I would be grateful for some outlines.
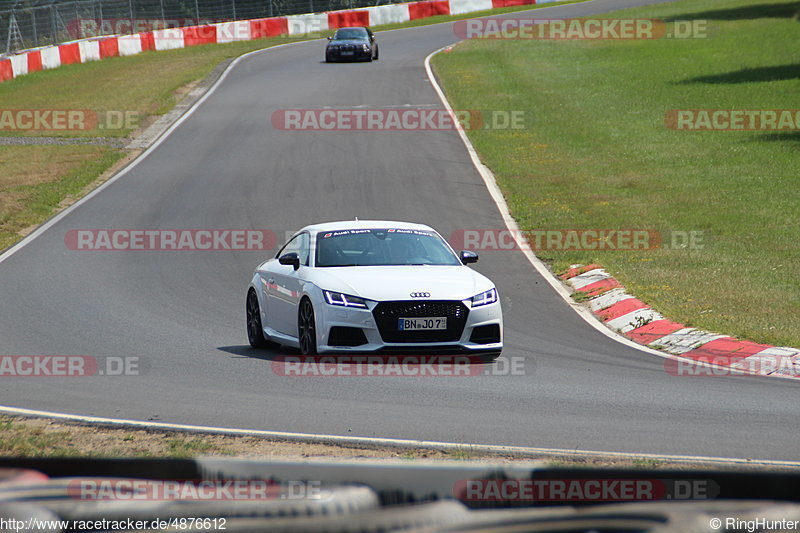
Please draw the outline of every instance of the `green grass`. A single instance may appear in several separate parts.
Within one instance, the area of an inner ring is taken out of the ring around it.
[[[125,137],[151,117],[163,114],[173,107],[177,100],[176,93],[182,88],[207,76],[220,61],[237,57],[245,53],[282,44],[326,37],[333,34],[332,30],[305,36],[283,36],[217,45],[204,45],[165,51],[151,51],[131,56],[111,58],[83,64],[66,65],[55,69],[28,74],[0,84],[0,100],[3,109],[35,109],[92,110],[102,117],[107,112],[132,112],[136,119],[131,122],[132,127],[55,131],[0,130],[0,136],[113,137]],[[554,4],[546,4],[541,6],[529,5],[451,16],[438,16],[406,22],[375,27],[376,31],[383,31],[434,24],[483,16],[550,7]],[[575,3],[584,0],[568,0],[559,4]]]
[[[0,455],[8,457],[149,457],[158,456],[179,458],[190,457],[206,454],[231,455],[231,451],[224,446],[203,436],[169,435],[155,434],[137,438],[130,434],[122,436],[122,430],[113,431],[81,426],[59,426],[54,430],[46,420],[19,420],[1,414],[0,419]]]
[[[663,120],[669,109],[796,109],[800,87],[800,49],[794,46],[800,26],[795,0],[719,0],[711,10],[702,0],[684,1],[614,12],[616,18],[708,19],[709,38],[626,41],[573,41],[473,40],[434,58],[434,67],[454,108],[525,111],[526,128],[514,130],[473,130],[468,133],[485,163],[493,170],[517,221],[523,229],[603,229],[648,228],[668,236],[673,231],[704,231],[705,245],[702,249],[672,249],[665,247],[649,251],[541,251],[537,253],[558,272],[573,264],[601,263],[633,293],[672,319],[693,326],[772,344],[800,346],[800,223],[800,132],[693,132],[669,130]]]
[[[47,432],[46,430],[25,428],[10,421],[1,421],[0,426],[0,453],[4,456],[36,457],[41,456],[70,456],[75,455],[68,445],[64,444],[67,434],[66,432]]]
[[[651,470],[656,469],[664,465],[663,461],[657,459],[645,458],[633,459],[633,466],[637,468],[646,469]]]
[[[474,459],[480,455],[476,452],[468,448],[463,448],[459,447],[445,452],[449,459],[458,460],[467,460]]]
[[[83,64],[75,64],[29,74],[0,84],[0,101],[3,109],[57,109],[105,111],[131,111],[136,113],[141,124],[151,116],[163,114],[170,110],[179,98],[178,93],[180,89],[207,76],[219,62],[251,51],[306,39],[297,37],[276,37],[272,38],[216,45],[197,46],[175,50],[146,52],[131,56],[111,58]],[[39,131],[24,132],[11,130],[0,131],[0,135],[11,136],[25,135],[70,137],[79,136],[108,137],[123,137],[131,134],[131,128],[101,130]]]
[[[192,457],[213,452],[219,452],[214,445],[201,438],[194,438],[181,437],[169,439],[167,443],[168,454],[173,457]]]
[[[79,198],[88,185],[123,156],[122,150],[96,146],[37,145],[33,146],[0,146],[0,251],[12,245],[21,238],[20,231],[39,224],[53,214],[67,198]]]

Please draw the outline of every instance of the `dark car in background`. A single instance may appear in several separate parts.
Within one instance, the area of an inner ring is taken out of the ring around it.
[[[333,37],[329,37],[329,42],[326,47],[325,56],[326,62],[343,61],[370,61],[379,59],[379,49],[374,35],[368,27],[345,27],[337,29]]]

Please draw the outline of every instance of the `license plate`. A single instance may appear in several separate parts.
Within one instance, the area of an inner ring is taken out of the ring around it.
[[[342,54],[340,55],[345,56],[351,56],[355,53],[352,51],[344,51],[340,53]]]
[[[400,318],[398,321],[398,329],[402,331],[425,330],[443,330],[447,329],[447,317],[420,317],[418,318]]]

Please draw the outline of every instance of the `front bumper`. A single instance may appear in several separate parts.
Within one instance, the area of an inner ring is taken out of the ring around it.
[[[326,60],[333,61],[351,61],[366,60],[372,58],[372,50],[370,49],[365,51],[359,47],[348,49],[326,49]]]
[[[395,351],[399,352],[462,353],[499,353],[503,346],[503,329],[502,310],[499,302],[471,309],[469,300],[459,301],[423,301],[369,302],[370,309],[345,308],[324,303],[316,308],[317,330],[318,353],[377,352]],[[448,330],[407,332],[399,331],[396,325],[398,317],[446,316],[448,320]]]

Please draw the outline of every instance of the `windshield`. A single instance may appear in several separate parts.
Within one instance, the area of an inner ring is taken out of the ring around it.
[[[437,233],[430,231],[395,229],[360,229],[329,232],[320,232],[317,237],[316,256],[315,264],[319,267],[402,265],[460,265],[460,261]]]
[[[344,28],[340,29],[335,33],[334,40],[367,40],[367,33],[365,29],[361,28]]]

